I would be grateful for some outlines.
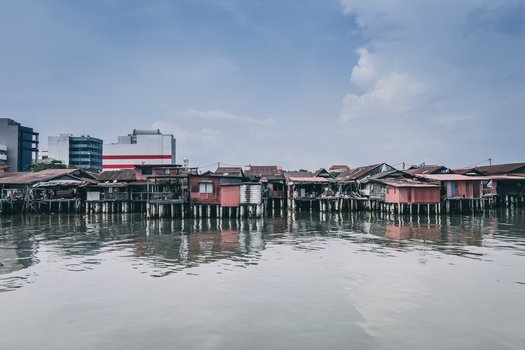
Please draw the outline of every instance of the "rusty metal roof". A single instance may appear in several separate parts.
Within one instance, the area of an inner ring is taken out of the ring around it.
[[[40,182],[44,182],[61,178],[66,178],[79,180],[80,179],[72,174],[78,171],[77,169],[48,169],[37,172],[31,172],[15,173],[15,175],[7,176],[0,178],[0,184],[21,185],[28,185]]]
[[[240,167],[218,167],[214,174],[224,176],[235,176],[242,177],[244,176],[243,169]]]
[[[385,163],[380,163],[376,164],[360,167],[346,171],[340,174],[336,179],[340,181],[352,181],[361,179],[369,175],[373,171],[380,167],[385,166],[394,169],[394,168]]]
[[[257,177],[271,179],[284,179],[284,173],[281,167],[277,166],[254,166],[250,165],[245,167],[244,168],[244,175],[251,177]]]
[[[489,180],[505,180],[524,181],[525,179],[525,174],[513,174],[511,175],[497,175],[487,176],[486,178]]]
[[[84,181],[80,180],[75,180],[71,179],[71,180],[67,179],[69,180],[53,180],[41,182],[39,182],[33,185],[33,187],[77,187],[86,186],[88,183]]]
[[[286,171],[285,170],[284,175],[287,180],[291,177],[296,177],[294,178],[301,177],[314,177],[314,175],[312,172],[308,171]]]
[[[444,172],[442,171],[447,171],[452,174],[454,173],[452,170],[444,166],[440,165],[426,165],[423,167],[421,167],[414,165],[408,169],[404,171],[410,174],[440,174]]]
[[[99,175],[99,179],[97,179],[101,182],[133,182],[137,180],[135,170],[133,169],[123,169],[119,170],[105,171]]]
[[[331,179],[332,181],[331,177],[330,179],[319,177],[289,177],[287,179],[289,183],[299,183],[306,184],[304,183],[324,184],[328,184],[332,182]]]
[[[348,165],[344,165],[342,164],[340,165],[332,165],[329,169],[329,171],[345,171],[350,170],[350,167]]]
[[[508,163],[506,164],[502,164],[486,166],[476,167],[475,169],[484,173],[488,175],[496,175],[512,173],[517,172],[521,173],[525,173],[525,163]]]
[[[414,187],[433,188],[437,188],[441,187],[437,184],[428,182],[424,182],[416,180],[410,179],[388,179],[382,180],[378,179],[372,181],[382,183],[389,186],[398,187]]]
[[[463,175],[469,175],[482,176],[486,174],[482,172],[473,167],[465,167],[463,168],[453,169],[453,173]]]
[[[418,177],[424,178],[435,181],[484,181],[489,179],[487,177],[479,176],[469,176],[457,174],[419,174]]]
[[[0,172],[0,178],[8,177],[17,176],[24,174],[26,174],[26,172]]]

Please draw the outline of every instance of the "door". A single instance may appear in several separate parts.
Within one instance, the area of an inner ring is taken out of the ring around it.
[[[456,182],[449,182],[450,186],[450,194],[451,198],[455,198],[457,194]]]

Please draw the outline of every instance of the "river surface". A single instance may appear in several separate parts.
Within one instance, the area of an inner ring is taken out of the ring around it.
[[[0,349],[396,349],[525,349],[525,211],[507,211],[476,216],[426,217],[381,217],[366,213],[332,216],[311,215],[259,220],[147,221],[138,215],[104,215],[96,216],[54,215],[0,217]]]

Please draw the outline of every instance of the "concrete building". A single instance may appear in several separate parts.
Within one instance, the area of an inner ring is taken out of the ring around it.
[[[8,171],[14,172],[23,171],[29,171],[32,165],[38,158],[39,134],[33,131],[33,129],[28,127],[23,126],[19,123],[9,118],[0,118],[0,144],[5,145],[7,153],[7,166],[9,166]]]
[[[82,169],[92,169],[98,171],[102,171],[102,157],[103,141],[100,139],[92,137],[88,135],[76,136],[69,134],[62,134],[59,136],[48,136],[48,159],[58,160],[70,167]]]
[[[143,165],[150,164],[154,165],[171,164],[176,164],[176,141],[173,135],[169,134],[163,134],[158,130],[134,130],[133,133],[126,136],[119,136],[118,143],[105,144],[103,151],[103,169],[108,170],[125,169],[134,168],[134,165]]]
[[[7,163],[7,146],[2,144],[0,144],[0,165],[6,165]]]

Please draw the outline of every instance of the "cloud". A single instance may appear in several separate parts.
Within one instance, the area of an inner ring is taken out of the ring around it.
[[[424,84],[405,73],[394,71],[381,74],[376,71],[373,56],[369,54],[365,48],[361,48],[357,51],[360,56],[357,64],[353,67],[351,79],[356,86],[362,89],[368,88],[363,94],[349,93],[343,99],[343,105],[341,109],[340,120],[344,122],[349,120],[362,118],[381,117],[397,115],[409,112],[420,105],[422,96],[425,92]]]
[[[525,143],[516,130],[524,125],[525,119],[518,117],[525,106],[523,98],[523,60],[525,56],[525,46],[520,44],[523,39],[525,6],[514,0],[488,1],[467,0],[459,2],[451,0],[421,2],[417,1],[380,0],[374,1],[340,0],[342,12],[358,24],[358,34],[364,43],[357,51],[356,61],[347,69],[351,72],[351,88],[342,100],[339,116],[344,137],[354,140],[354,145],[364,141],[367,147],[353,146],[354,158],[370,159],[390,154],[405,160],[416,159],[461,165],[467,160],[486,156],[499,157],[500,161],[517,161],[521,155],[508,146],[506,140],[514,140],[523,147]],[[367,142],[373,130],[373,138],[382,142]]]
[[[177,159],[190,159],[192,166],[201,166],[220,161],[231,164],[241,164],[253,162],[253,148],[257,144],[261,144],[261,149],[273,134],[274,125],[271,119],[265,119],[261,120],[249,117],[240,116],[236,114],[220,110],[203,110],[191,108],[177,111],[170,117],[164,120],[157,120],[151,124],[151,128],[160,130],[164,133],[172,133],[177,141]]]
[[[362,89],[368,88],[373,81],[377,78],[377,74],[375,65],[373,59],[373,55],[370,54],[366,48],[360,48],[356,51],[359,55],[359,59],[357,65],[354,66],[352,70],[351,79],[352,83]]]
[[[485,33],[499,33],[518,36],[523,34],[525,31],[525,3],[518,1],[502,1],[496,2],[474,9],[467,17],[465,29],[468,34],[478,32]]]

